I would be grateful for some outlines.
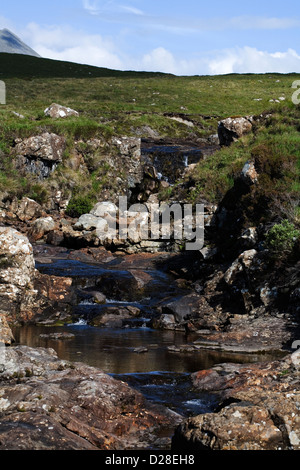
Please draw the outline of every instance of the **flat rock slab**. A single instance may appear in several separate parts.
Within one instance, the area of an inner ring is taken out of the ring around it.
[[[259,318],[252,318],[245,315],[236,315],[231,321],[230,325],[226,331],[214,331],[209,334],[201,335],[194,343],[195,348],[210,349],[234,352],[256,353],[272,351],[279,351],[283,350],[285,345],[292,341],[293,327],[285,319],[273,317]]]
[[[158,434],[167,428],[171,434],[181,420],[180,416],[162,407],[154,406],[147,402],[141,394],[129,387],[126,383],[116,380],[97,369],[80,363],[73,364],[60,360],[52,349],[34,349],[24,346],[6,348],[4,365],[0,372],[1,387],[0,392],[0,411],[1,415],[0,432],[1,450],[110,450],[145,449],[153,445],[159,445]]]

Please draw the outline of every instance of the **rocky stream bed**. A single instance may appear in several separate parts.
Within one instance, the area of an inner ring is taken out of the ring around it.
[[[218,205],[205,205],[205,246],[199,251],[185,252],[178,243],[144,240],[138,235],[122,244],[113,239],[101,244],[95,228],[101,220],[98,203],[90,212],[74,219],[65,215],[68,199],[56,188],[44,207],[26,196],[20,200],[3,195],[0,209],[0,450],[133,450],[158,449],[197,452],[203,450],[300,450],[300,399],[299,258],[288,264],[272,263],[263,243],[266,228],[262,226],[245,226],[245,198],[259,182],[259,168],[249,160],[231,190]],[[176,157],[173,168],[160,142],[145,145],[142,159],[140,138],[113,139],[111,161],[113,169],[126,168],[126,178],[118,183],[129,192],[132,202],[157,203],[159,190],[168,188],[178,172],[189,171],[196,160],[207,157],[218,145],[183,148],[173,147]],[[61,162],[63,149],[57,136],[46,134],[16,141],[17,161],[22,171],[31,171],[38,178],[47,178]],[[218,135],[225,146],[252,129],[252,119],[225,119]],[[83,157],[75,152],[74,163],[79,167]],[[87,144],[93,149],[101,144],[94,139]],[[115,209],[114,202],[107,204],[108,212]]]
[[[298,449],[299,443],[299,353],[288,353],[287,345],[293,337],[293,323],[282,316],[258,318],[233,315],[226,328],[221,327],[223,314],[207,317],[208,304],[203,306],[203,296],[197,294],[194,283],[175,275],[175,271],[182,268],[178,255],[169,253],[118,255],[99,249],[74,250],[38,244],[31,249],[24,236],[8,228],[6,235],[10,234],[20,245],[20,252],[25,256],[19,268],[20,277],[26,275],[25,265],[35,274],[22,322],[12,326],[15,342],[9,347],[2,348],[1,383],[1,410],[0,439],[2,449],[113,449],[118,450],[141,449],[177,449],[193,451],[207,449]],[[9,329],[2,328],[4,342],[11,343]],[[6,284],[6,295],[14,296],[14,289]],[[18,277],[14,271],[14,284]]]

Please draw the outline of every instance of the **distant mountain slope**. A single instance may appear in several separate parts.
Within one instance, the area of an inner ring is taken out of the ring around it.
[[[168,76],[168,74],[147,72],[121,71],[75,63],[35,57],[28,55],[4,53],[0,53],[0,79],[11,78],[71,78],[104,77],[145,77]]]
[[[4,30],[0,30],[0,52],[8,53],[13,54],[20,54],[38,57],[40,57],[35,51],[28,46],[19,38],[17,36],[7,29],[2,29]]]

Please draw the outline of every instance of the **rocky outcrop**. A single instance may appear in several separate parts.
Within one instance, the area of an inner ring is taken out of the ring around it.
[[[20,200],[14,197],[12,201],[7,201],[5,207],[7,214],[6,214],[8,218],[15,218],[20,221],[26,223],[32,220],[34,220],[45,215],[43,208],[36,201],[28,197],[24,197]]]
[[[35,268],[35,262],[32,246],[27,237],[11,227],[0,227],[0,300],[1,330],[4,337],[9,338],[6,322],[17,323],[29,322],[53,324],[59,321],[67,321],[70,317],[70,311],[71,307],[77,304],[76,289],[73,285],[72,279],[63,277],[49,276],[38,272]]]
[[[112,159],[120,168],[120,170],[126,174],[128,188],[133,189],[137,184],[141,183],[143,176],[143,168],[141,162],[141,139],[134,137],[114,137],[111,142],[112,145],[111,150]]]
[[[253,124],[253,117],[240,117],[232,118],[234,117],[229,117],[219,122],[218,128],[218,132],[219,140],[221,146],[227,146],[234,142],[240,138],[244,135],[252,131]]]
[[[33,286],[33,282],[35,274],[35,265],[32,247],[27,237],[23,235],[14,229],[5,227],[0,227],[0,312],[6,315],[8,319],[17,319],[21,311],[26,318],[26,312],[32,304],[32,301],[36,294]]]
[[[65,246],[70,246],[78,248],[89,246],[105,246],[108,250],[119,251],[123,251],[129,254],[140,252],[172,252],[180,251],[180,247],[181,241],[172,239],[168,240],[163,240],[163,234],[164,230],[170,230],[172,237],[172,222],[167,221],[159,226],[159,232],[156,239],[150,239],[151,221],[151,203],[143,205],[138,204],[130,206],[127,211],[127,203],[125,208],[120,209],[117,205],[112,202],[105,201],[97,203],[88,214],[83,214],[70,226],[62,227],[61,231],[64,241]]]
[[[29,173],[37,177],[37,179],[41,181],[50,176],[62,160],[63,153],[66,145],[65,138],[49,132],[46,132],[42,134],[30,137],[26,139],[16,139],[14,153],[16,157],[15,162],[16,168],[23,174]]]
[[[300,450],[300,420],[299,416],[300,384],[299,352],[297,351],[282,360],[264,363],[247,365],[223,364],[216,366],[212,369],[199,372],[193,375],[194,385],[204,391],[214,391],[221,394],[222,402],[214,413],[201,415],[187,420],[179,426],[173,439],[173,448],[187,449],[192,452],[199,450]]]
[[[124,383],[116,380],[97,369],[81,364],[72,364],[58,359],[56,353],[50,349],[32,349],[25,346],[5,348],[5,361],[0,370],[0,379],[2,383],[0,398],[0,411],[1,415],[0,432],[1,450],[119,450],[144,449],[152,445],[160,446],[159,432],[169,427],[170,432],[180,423],[180,417],[168,410],[148,403],[142,395]]]

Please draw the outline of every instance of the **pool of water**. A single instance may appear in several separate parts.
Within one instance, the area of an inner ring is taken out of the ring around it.
[[[166,406],[184,416],[189,416],[212,411],[220,398],[215,394],[201,392],[193,387],[191,376],[193,372],[211,368],[217,363],[228,362],[242,363],[262,360],[252,355],[232,354],[206,350],[189,352],[179,352],[173,348],[191,343],[197,338],[180,331],[158,330],[151,328],[151,318],[156,304],[166,297],[173,299],[184,294],[168,274],[149,265],[138,266],[138,270],[146,272],[150,280],[140,294],[135,288],[131,264],[129,270],[117,259],[108,264],[90,263],[64,259],[57,259],[44,263],[36,263],[37,269],[46,274],[72,277],[77,288],[85,293],[78,305],[73,306],[73,317],[77,322],[70,325],[58,326],[27,325],[20,327],[15,327],[13,331],[16,343],[33,347],[53,348],[57,353],[59,358],[73,362],[81,362],[97,368],[139,390],[150,401]],[[96,327],[88,324],[89,319],[108,306],[123,307],[127,305],[133,305],[139,308],[142,313],[136,321],[134,319],[121,328]],[[106,305],[95,304],[88,296],[89,289],[95,286],[107,295]],[[48,336],[54,333],[71,333],[71,339],[54,339]]]
[[[214,394],[203,393],[193,387],[191,380],[191,373],[212,367],[215,363],[230,362],[248,362],[255,359],[253,356],[237,355],[204,350],[200,352],[183,353],[170,351],[169,346],[177,346],[189,343],[191,338],[180,332],[155,330],[147,327],[115,329],[92,327],[79,320],[78,324],[61,327],[50,327],[29,325],[15,328],[13,332],[17,343],[34,347],[53,348],[61,359],[73,362],[82,362],[91,366],[96,367],[118,379],[122,380],[143,393],[146,398],[156,403],[162,404],[185,416],[189,416],[212,411],[218,401],[218,396]],[[57,340],[49,338],[50,333],[70,333],[74,335],[71,339]]]

